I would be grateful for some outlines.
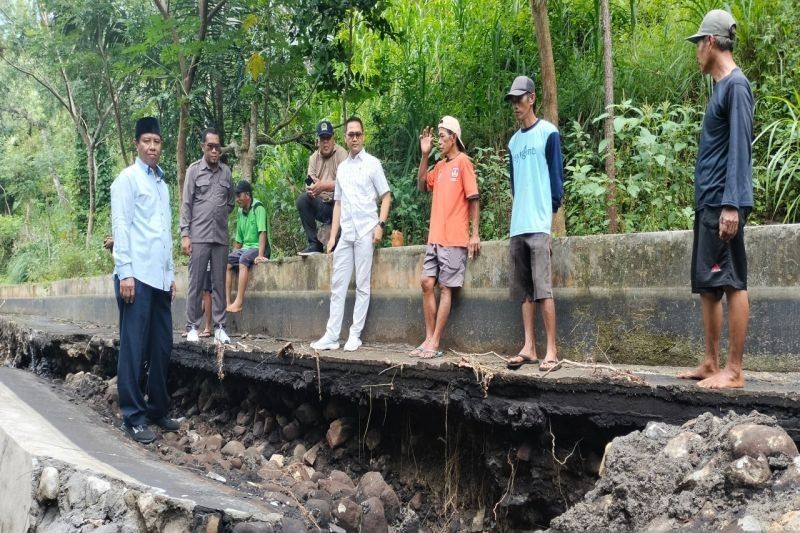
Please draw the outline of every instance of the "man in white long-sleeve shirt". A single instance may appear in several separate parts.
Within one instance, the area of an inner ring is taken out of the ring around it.
[[[361,346],[361,333],[363,329],[369,304],[372,260],[374,247],[382,239],[391,202],[391,193],[380,161],[363,149],[364,141],[363,122],[357,117],[350,117],[345,124],[346,140],[349,151],[348,156],[337,168],[331,231],[327,249],[329,254],[333,249],[333,270],[331,284],[330,312],[325,334],[317,341],[310,344],[316,350],[338,349],[347,290],[354,270],[356,282],[356,298],[352,325],[344,350],[355,351]],[[341,227],[341,237],[336,245],[336,236]],[[379,197],[381,202],[379,215],[376,201]]]
[[[117,378],[120,410],[123,416],[123,428],[135,441],[146,444],[156,439],[147,424],[152,422],[166,431],[177,431],[179,424],[168,417],[169,397],[167,389],[167,374],[172,348],[172,329],[171,304],[175,296],[174,267],[172,256],[171,213],[168,188],[163,179],[164,173],[158,164],[161,154],[161,136],[159,121],[151,116],[137,120],[135,132],[136,161],[120,173],[111,186],[111,217],[112,221],[115,292],[120,315],[120,343]],[[143,368],[148,363],[145,390],[141,388]]]

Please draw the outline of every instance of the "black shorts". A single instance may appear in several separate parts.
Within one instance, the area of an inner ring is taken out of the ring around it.
[[[705,207],[695,211],[693,250],[692,248],[691,283],[693,293],[714,293],[717,297],[721,297],[725,288],[747,290],[747,262],[744,239],[744,228],[749,209],[739,209],[739,228],[734,238],[727,242],[719,239],[719,220],[722,207]]]

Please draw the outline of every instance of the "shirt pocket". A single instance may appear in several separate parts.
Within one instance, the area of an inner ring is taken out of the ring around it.
[[[212,186],[210,176],[202,176],[197,179],[195,186],[195,199],[200,202],[205,202],[211,200],[213,187]]]
[[[229,181],[221,178],[219,178],[216,183],[215,190],[216,191],[215,198],[215,205],[219,206],[223,206],[227,204],[228,197],[230,189],[230,185]]]

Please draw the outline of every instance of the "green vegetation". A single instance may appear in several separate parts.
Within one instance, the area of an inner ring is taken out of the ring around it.
[[[339,126],[347,115],[358,114],[366,121],[367,149],[383,160],[395,197],[388,228],[402,231],[408,244],[425,240],[430,198],[415,189],[419,131],[446,113],[460,118],[467,148],[477,168],[482,197],[482,239],[507,238],[510,196],[504,148],[516,125],[502,97],[514,75],[526,73],[539,82],[539,54],[528,0],[183,0],[135,2],[128,0],[7,0],[0,9],[0,173],[0,280],[15,283],[111,272],[112,260],[100,243],[109,230],[108,186],[134,155],[131,139],[134,119],[151,113],[160,117],[165,140],[162,164],[172,185],[176,234],[179,185],[187,163],[199,157],[198,134],[205,125],[219,128],[235,177],[254,180],[256,194],[269,210],[274,255],[292,255],[305,244],[295,206],[314,141],[314,124],[324,117]],[[693,46],[684,41],[708,9],[725,6],[737,17],[739,34],[735,58],[750,79],[757,99],[754,150],[755,222],[800,222],[800,68],[800,50],[794,42],[794,30],[800,26],[800,11],[793,0],[616,0],[611,2],[615,82],[615,138],[620,232],[688,229],[693,219],[693,171],[700,121],[712,85],[697,72]],[[566,168],[565,201],[567,231],[571,236],[607,232],[602,134],[603,102],[599,16],[595,0],[549,0],[548,9],[558,88],[558,105]]]

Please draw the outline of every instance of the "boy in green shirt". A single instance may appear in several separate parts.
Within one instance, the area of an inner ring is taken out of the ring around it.
[[[236,200],[240,207],[237,212],[236,233],[234,249],[228,256],[228,261],[226,281],[226,290],[227,312],[236,313],[242,310],[249,274],[249,269],[255,264],[266,262],[270,256],[270,248],[267,238],[267,223],[266,210],[259,200],[253,198],[251,184],[245,180],[241,180],[236,187]],[[233,270],[238,268],[239,273],[236,298],[232,303],[231,298],[233,276]]]

